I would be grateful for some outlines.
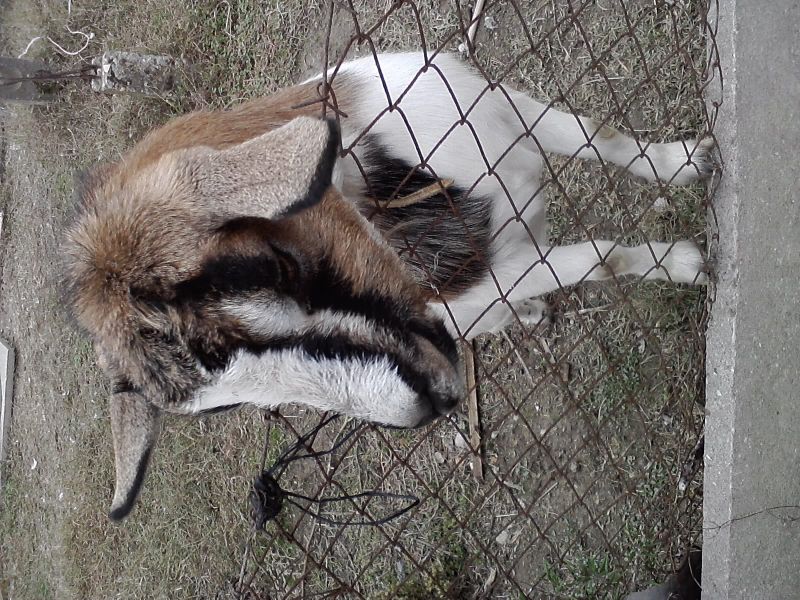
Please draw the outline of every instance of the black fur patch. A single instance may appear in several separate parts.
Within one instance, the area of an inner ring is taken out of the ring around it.
[[[318,203],[327,189],[331,184],[332,174],[340,145],[340,130],[337,122],[333,119],[326,119],[329,133],[323,154],[318,164],[305,196],[292,205],[282,214],[275,217],[277,219],[289,217]]]
[[[337,360],[355,359],[363,363],[378,359],[387,358],[397,367],[399,375],[408,386],[417,393],[425,397],[431,397],[427,379],[404,358],[396,353],[367,345],[355,343],[344,335],[331,335],[325,336],[314,334],[300,336],[289,336],[273,339],[265,343],[248,347],[248,351],[258,354],[271,350],[276,351],[296,349],[301,350],[311,358]]]
[[[176,297],[185,300],[200,300],[210,297],[248,293],[262,289],[279,288],[282,280],[278,261],[269,255],[249,256],[228,255],[216,258],[205,263],[199,275],[176,286]]]
[[[440,352],[446,357],[453,366],[458,365],[458,351],[455,341],[447,330],[445,326],[441,321],[425,322],[421,322],[414,320],[408,323],[409,329],[413,332],[425,338]]]
[[[364,195],[374,201],[360,207],[363,214],[374,223],[394,249],[414,271],[417,278],[443,294],[452,295],[463,293],[485,276],[491,261],[491,201],[456,186],[410,206],[398,208],[381,208],[389,199],[400,199],[437,182],[433,176],[389,154],[376,135],[370,135],[365,138],[362,165],[367,177],[364,186]]]
[[[204,368],[210,372],[215,372],[223,370],[228,364],[230,359],[231,351],[226,348],[208,348],[202,345],[202,340],[198,340],[193,343],[191,341],[189,344],[190,349],[194,355],[200,362]]]
[[[275,248],[269,247],[264,254],[243,256],[239,255],[225,255],[206,262],[196,277],[178,284],[175,289],[175,296],[180,307],[190,311],[210,300],[215,304],[224,297],[240,297],[249,293],[270,289],[282,294],[297,297],[301,295],[297,288],[299,267],[290,256]],[[209,372],[216,372],[225,368],[237,346],[229,343],[207,344],[208,336],[198,335],[186,341],[190,351]],[[219,334],[232,334],[232,331],[223,332]],[[227,227],[237,225],[228,223]]]
[[[234,296],[265,289],[271,289],[289,296],[312,312],[325,309],[358,315],[389,329],[404,343],[411,344],[410,334],[416,334],[426,339],[455,365],[458,359],[455,342],[441,322],[432,323],[416,318],[407,307],[393,299],[372,294],[355,294],[347,281],[337,275],[333,267],[323,261],[315,273],[306,279],[298,289],[297,277],[289,278],[284,271],[290,267],[284,265],[281,260],[268,256],[223,256],[207,263],[198,276],[176,286],[176,297],[188,304],[210,298],[218,299],[227,295]],[[214,372],[225,368],[234,349],[207,348],[190,342],[190,349],[207,370]],[[341,345],[339,340],[330,347]]]
[[[218,406],[213,408],[202,410],[197,413],[199,415],[206,416],[229,412],[242,406],[242,403],[231,403],[233,404]]]
[[[260,241],[262,245],[257,254],[224,254],[206,262],[198,275],[177,285],[174,291],[175,296],[183,301],[205,300],[209,298],[216,299],[226,295],[238,296],[263,289],[272,289],[278,292],[294,296],[300,293],[300,281],[303,269],[290,254],[267,242],[264,233],[259,231],[266,221],[262,219],[250,217],[243,217],[227,221],[217,232],[224,236],[236,236],[242,233],[254,232],[261,237]]]
[[[143,454],[137,466],[135,479],[122,506],[116,508],[109,513],[109,518],[114,521],[119,521],[126,517],[131,512],[144,480],[151,452],[149,447]]]
[[[457,361],[457,349],[454,341],[442,323],[429,323],[415,318],[409,309],[393,299],[372,294],[355,294],[349,284],[335,273],[332,267],[324,263],[310,283],[306,295],[309,308],[313,310],[327,309],[359,315],[393,330],[402,336],[408,342],[407,333],[416,334],[426,339],[455,365]]]

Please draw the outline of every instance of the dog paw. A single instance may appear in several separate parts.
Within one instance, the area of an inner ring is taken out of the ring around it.
[[[673,185],[688,185],[711,175],[714,165],[712,158],[712,152],[714,145],[714,140],[711,136],[696,140],[688,140],[681,142],[675,142],[664,145],[665,161],[666,165],[663,170],[659,169],[659,175],[664,181]]]
[[[699,248],[692,241],[680,241],[671,246],[661,264],[669,279],[677,283],[685,283],[699,285],[708,284],[708,265]]]
[[[540,327],[544,328],[548,326],[552,323],[552,310],[549,304],[541,300],[532,298],[513,303],[513,308],[516,315],[520,322],[529,327]]]

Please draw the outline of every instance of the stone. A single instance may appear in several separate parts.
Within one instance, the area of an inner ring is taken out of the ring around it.
[[[161,98],[172,94],[178,86],[185,63],[179,59],[163,55],[146,55],[132,52],[118,51],[108,51],[92,62],[98,67],[99,78],[92,81],[92,87],[95,91],[112,94],[125,93]]]

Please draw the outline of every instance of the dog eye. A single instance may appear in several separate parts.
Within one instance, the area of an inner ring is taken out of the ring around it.
[[[274,254],[279,270],[281,283],[285,286],[297,281],[300,275],[300,268],[299,263],[294,256],[287,252],[274,248]]]

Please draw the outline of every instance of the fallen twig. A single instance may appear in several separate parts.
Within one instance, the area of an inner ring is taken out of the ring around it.
[[[474,477],[481,482],[484,476],[482,459],[480,425],[478,407],[477,387],[475,367],[475,357],[474,348],[472,342],[463,342],[465,366],[465,371],[468,395],[468,417],[470,445],[473,451],[472,460],[472,469]]]
[[[408,195],[398,198],[391,199],[383,203],[384,208],[394,209],[407,207],[421,202],[440,193],[449,187],[455,182],[451,179],[441,179]]]
[[[688,489],[689,485],[702,465],[704,450],[704,433],[698,440],[693,449],[683,464],[681,469],[681,473],[678,484],[678,490],[683,493]]]
[[[477,0],[473,12],[470,26],[467,33],[466,42],[463,46],[464,51],[471,53],[474,48],[474,40],[476,33],[484,8],[485,0]]]
[[[516,345],[512,341],[508,335],[505,330],[501,330],[502,335],[511,347],[514,353],[525,373],[533,386],[534,380],[532,375],[521,355],[517,349]]]

